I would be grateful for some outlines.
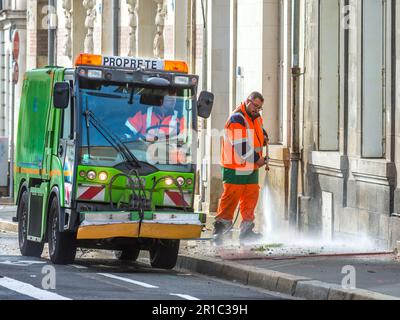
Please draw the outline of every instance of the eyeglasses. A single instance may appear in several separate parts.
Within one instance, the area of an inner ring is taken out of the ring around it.
[[[258,105],[253,102],[255,101],[250,100],[251,103],[258,111],[262,111],[263,110],[263,106]]]

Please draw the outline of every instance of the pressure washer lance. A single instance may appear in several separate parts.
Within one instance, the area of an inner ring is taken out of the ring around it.
[[[270,161],[270,159],[267,155],[265,158],[265,171],[268,172],[270,171],[269,163]]]
[[[265,166],[265,171],[268,172],[270,171],[270,167],[269,165],[270,161],[269,152],[269,147],[268,138],[267,136],[266,149]]]

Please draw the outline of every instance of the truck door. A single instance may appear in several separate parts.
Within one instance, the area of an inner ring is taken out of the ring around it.
[[[71,208],[73,199],[73,194],[76,172],[75,164],[76,148],[76,141],[74,131],[74,119],[75,115],[74,108],[74,99],[72,94],[73,90],[73,83],[71,79],[71,94],[70,103],[67,109],[63,110],[61,116],[61,126],[60,139],[58,151],[58,155],[61,161],[63,166],[64,188],[64,207]]]

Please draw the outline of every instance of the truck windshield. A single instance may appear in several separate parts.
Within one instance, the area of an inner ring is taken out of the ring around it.
[[[193,90],[172,87],[166,88],[135,86],[131,84],[99,83],[89,83],[81,82],[79,90],[79,98],[81,109],[82,127],[80,157],[80,163],[84,165],[103,166],[116,166],[127,161],[127,153],[132,155],[135,160],[148,163],[163,171],[176,171],[190,172],[192,163],[193,117]]]

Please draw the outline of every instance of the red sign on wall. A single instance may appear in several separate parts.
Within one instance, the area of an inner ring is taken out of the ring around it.
[[[15,31],[13,39],[13,50],[12,55],[13,53],[13,59],[16,60],[17,60],[19,56],[20,44],[20,39],[18,31]]]

